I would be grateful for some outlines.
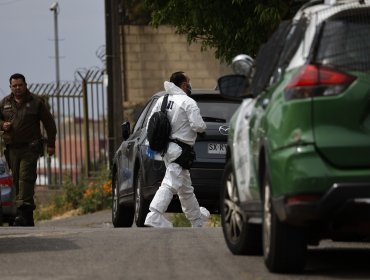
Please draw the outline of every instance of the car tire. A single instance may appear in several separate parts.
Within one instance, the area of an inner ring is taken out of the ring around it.
[[[8,216],[8,218],[7,216],[5,220],[3,216],[3,224],[4,222],[8,223],[8,226],[13,226],[15,218],[15,216]]]
[[[223,182],[221,190],[220,199],[221,203],[220,207],[221,215],[221,223],[225,240],[229,249],[233,254],[240,255],[262,255],[262,232],[260,224],[247,223],[246,216],[241,210],[239,197],[237,189],[231,161],[228,161],[225,166],[223,177]]]
[[[135,187],[135,222],[138,228],[139,227],[144,227],[144,224],[146,216],[149,212],[149,201],[145,200],[143,195],[142,192],[143,181],[142,172],[140,168],[137,173]]]
[[[113,225],[115,228],[120,227],[131,227],[133,223],[134,217],[134,207],[132,206],[127,206],[120,204],[118,192],[118,189],[116,176],[113,176],[112,185],[112,221]]]
[[[264,177],[263,190],[263,253],[266,266],[270,272],[285,273],[295,273],[300,272],[304,269],[307,249],[307,242],[303,228],[293,226],[281,222],[273,208],[271,200],[271,186],[268,173],[266,172]]]

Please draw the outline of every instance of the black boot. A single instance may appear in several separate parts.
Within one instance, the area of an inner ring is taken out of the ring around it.
[[[16,216],[14,221],[13,226],[34,226],[33,211],[34,208],[32,206],[24,205],[17,209],[17,216]]]
[[[29,226],[33,227],[34,226],[33,209],[32,207],[26,207],[24,210],[23,215],[25,222],[25,226]]]
[[[25,224],[24,214],[23,216],[24,209],[23,211],[23,206],[22,206],[17,209],[17,214],[14,220],[13,225],[14,226],[25,226],[26,222]]]

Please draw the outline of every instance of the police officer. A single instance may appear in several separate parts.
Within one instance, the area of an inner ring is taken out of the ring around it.
[[[166,172],[164,178],[151,203],[149,209],[150,211],[147,216],[144,225],[152,227],[172,227],[172,223],[165,218],[163,214],[165,213],[171,201],[174,194],[178,195],[184,214],[191,223],[192,227],[201,227],[205,221],[209,218],[210,213],[206,208],[200,207],[194,193],[189,170],[194,152],[192,148],[195,142],[198,133],[202,133],[206,129],[206,125],[201,117],[199,108],[194,100],[189,97],[191,93],[191,86],[189,77],[183,72],[174,72],[170,78],[170,82],[164,81],[164,88],[169,95],[167,105],[167,115],[170,121],[172,129],[170,137],[171,141],[166,152],[163,157],[166,167]],[[157,102],[151,113],[160,110],[163,98],[162,96]]]
[[[41,120],[47,134],[47,152],[50,156],[55,154],[56,125],[54,119],[47,106],[44,99],[32,93],[28,90],[25,78],[22,74],[16,73],[11,76],[9,80],[11,93],[0,101],[0,128],[6,149],[4,152],[12,172],[14,184],[16,189],[16,197],[17,215],[14,222],[14,226],[34,226],[33,212],[36,207],[34,200],[34,188],[37,177],[37,162],[39,157],[43,152],[43,142],[40,125]]]

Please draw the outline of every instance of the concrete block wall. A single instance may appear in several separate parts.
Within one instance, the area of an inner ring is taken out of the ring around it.
[[[142,104],[152,95],[156,92],[163,90],[163,82],[169,79],[171,73],[178,71],[184,71],[189,75],[191,82],[193,88],[206,89],[215,89],[218,77],[225,74],[231,73],[230,68],[224,64],[221,64],[214,56],[213,51],[202,52],[201,47],[199,43],[188,44],[185,36],[176,34],[174,28],[163,26],[156,28],[149,26],[123,26],[121,30],[124,43],[122,48],[123,66],[123,75],[126,82],[123,99],[126,107],[137,104]]]

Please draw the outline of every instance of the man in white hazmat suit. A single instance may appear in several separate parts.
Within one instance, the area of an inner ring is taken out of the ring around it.
[[[171,141],[166,152],[163,157],[166,167],[166,172],[164,178],[151,203],[149,209],[150,211],[146,217],[144,225],[152,227],[172,227],[172,223],[165,218],[163,214],[165,213],[171,201],[174,194],[178,194],[181,204],[182,210],[187,218],[191,223],[192,227],[201,227],[205,221],[207,221],[210,215],[209,211],[205,207],[200,207],[194,193],[189,170],[175,162],[182,153],[183,149],[176,143]],[[189,97],[191,93],[191,88],[190,79],[186,76],[184,72],[176,72],[171,75],[170,82],[164,81],[164,88],[169,95],[167,105],[167,115],[170,121],[172,129],[170,138],[176,141],[187,144],[192,149],[198,133],[202,133],[206,129],[206,125],[201,117],[199,108],[194,100]],[[151,114],[160,110],[163,99],[161,96],[158,100],[151,113]]]

